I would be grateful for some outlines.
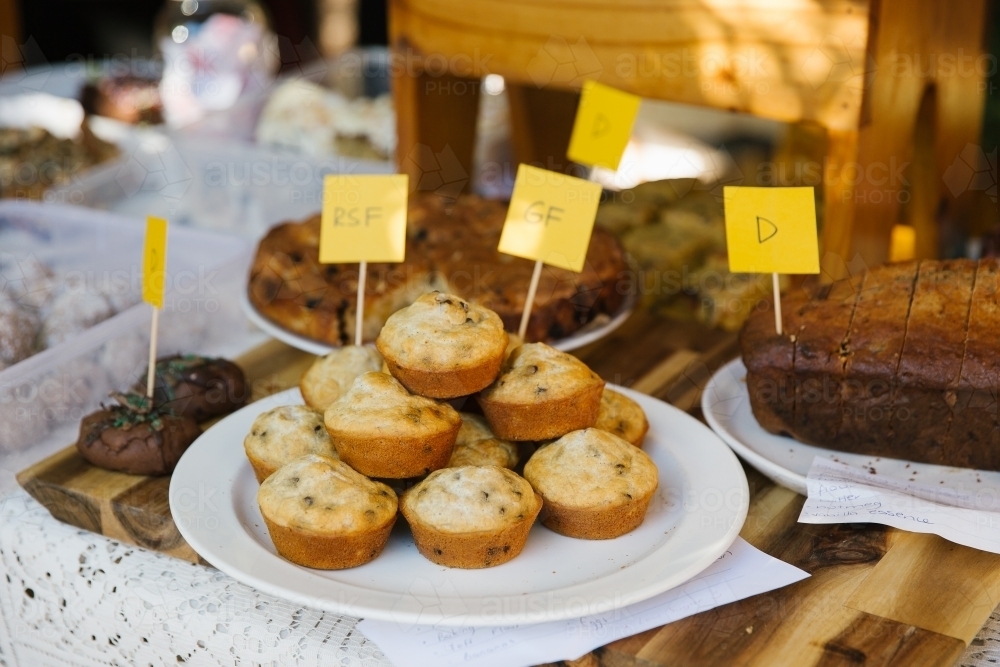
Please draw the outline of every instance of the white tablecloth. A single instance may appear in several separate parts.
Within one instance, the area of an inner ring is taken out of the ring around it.
[[[196,666],[242,665],[385,667],[390,665],[378,649],[354,629],[358,620],[312,610],[255,591],[212,568],[187,563],[171,557],[122,544],[60,523],[25,493],[19,491],[0,500],[0,561],[5,576],[0,578],[0,664],[4,667],[78,667],[186,664]]]
[[[119,543],[60,523],[21,490],[0,498],[0,590],[0,667],[82,667],[148,665],[157,667],[182,664],[200,667],[229,665],[387,667],[391,664],[355,627],[358,620],[308,609],[255,591],[214,569]],[[1000,614],[995,613],[960,661],[961,666],[996,665],[1000,659]]]

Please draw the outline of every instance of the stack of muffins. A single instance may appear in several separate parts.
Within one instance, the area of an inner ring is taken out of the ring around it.
[[[433,291],[389,317],[373,348],[348,346],[319,358],[299,383],[306,406],[282,406],[259,415],[243,443],[259,482],[259,507],[278,553],[290,561],[312,568],[341,569],[368,563],[382,552],[399,512],[406,519],[420,554],[437,564],[462,568],[484,568],[507,562],[522,552],[536,517],[548,528],[569,537],[610,540],[640,525],[659,482],[657,468],[640,447],[649,425],[639,405],[611,389],[581,361],[542,343],[513,345],[497,313],[453,295]],[[455,411],[473,396],[483,414]],[[520,475],[515,472],[523,453],[530,453]]]

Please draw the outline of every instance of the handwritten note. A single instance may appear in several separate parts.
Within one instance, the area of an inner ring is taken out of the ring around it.
[[[406,175],[329,175],[325,177],[321,224],[319,260],[324,263],[403,262],[405,255],[408,179]]]
[[[166,275],[167,229],[168,224],[165,219],[149,216],[147,220],[143,253],[143,275],[142,292],[143,300],[158,309],[163,308]]]
[[[892,478],[818,456],[813,462],[807,477],[808,497],[800,514],[799,522],[820,524],[841,523],[878,523],[913,532],[936,534],[952,542],[994,553],[1000,553],[1000,501],[994,488],[977,491],[949,488],[943,484],[934,486]]]
[[[500,252],[538,261],[576,272],[583,271],[601,193],[601,185],[581,179],[520,163],[498,248]]]
[[[745,187],[725,186],[724,191],[724,202],[729,270],[738,273],[818,274],[820,270],[814,192],[812,187]]]
[[[358,626],[365,636],[376,644],[396,667],[455,667],[466,665],[481,667],[520,667],[577,658],[598,646],[720,606],[792,584],[810,576],[801,570],[767,555],[738,538],[728,551],[712,565],[687,583],[640,603],[612,612],[572,620],[529,625],[485,628],[420,626],[406,629],[392,622],[364,620]]]
[[[641,101],[640,97],[589,80],[584,83],[567,153],[570,159],[581,164],[605,167],[612,170],[617,170],[622,156],[628,143]]]

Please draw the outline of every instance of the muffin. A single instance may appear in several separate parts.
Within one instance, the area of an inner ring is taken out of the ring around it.
[[[249,388],[242,370],[231,361],[220,358],[208,358],[190,354],[166,357],[157,360],[154,383],[154,404],[179,416],[188,416],[199,422],[230,413],[243,406],[249,398]],[[141,381],[132,389],[137,392],[145,392],[145,372]]]
[[[506,360],[515,349],[521,346],[525,342],[518,333],[508,332],[508,344],[504,353],[504,359]]]
[[[626,534],[641,524],[658,484],[658,472],[654,463],[643,451],[611,433],[593,428],[570,433],[538,450],[525,465],[524,476],[543,497],[545,509],[541,522],[553,531],[571,537],[586,539],[610,539]]]
[[[102,409],[83,418],[76,447],[84,459],[100,468],[136,475],[160,476],[170,474],[185,451],[201,433],[197,423],[189,417],[177,416],[152,407],[148,398],[140,394],[114,394],[120,404]]]
[[[498,315],[490,310],[449,294],[431,292],[420,297],[411,305],[391,315],[376,340],[376,346],[383,356],[391,373],[411,392],[432,398],[449,399],[472,394],[491,384],[499,371],[508,342],[508,336]]]
[[[283,558],[302,566],[319,569],[343,569],[359,566],[377,557],[384,548],[397,515],[398,500],[394,492],[384,484],[370,480],[339,460],[324,455],[308,454],[286,464],[261,484],[257,496],[261,513],[276,549]]]
[[[490,465],[513,469],[518,463],[518,448],[515,443],[497,438],[481,415],[461,412],[462,424],[458,434],[455,446],[447,467],[478,466]]]
[[[305,455],[314,454],[334,458],[338,456],[324,425],[323,414],[303,405],[289,405],[275,408],[260,414],[254,421],[250,431],[244,440],[244,448],[259,483],[284,465]]]
[[[493,431],[498,437],[511,440],[544,440],[558,437],[575,430],[592,427],[597,419],[605,382],[583,363],[574,357],[542,343],[528,343],[516,348],[506,360],[497,379],[478,395],[478,400]]]
[[[542,500],[526,480],[509,470],[496,466],[466,466],[436,471],[404,494],[401,501],[401,511],[409,524],[417,547],[421,554],[433,562],[444,566],[470,569],[496,566],[514,558],[522,551],[532,525],[542,506]]]
[[[381,371],[383,364],[382,357],[376,349],[368,346],[349,345],[334,350],[322,357],[317,358],[300,380],[299,385],[305,403],[316,410],[323,411],[349,389],[357,377],[366,372]]]
[[[636,446],[641,447],[649,426],[644,412],[638,403],[618,392],[605,388],[603,392],[597,419],[594,428],[609,432]]]
[[[462,422],[459,415],[451,406],[411,393],[393,377],[383,373],[369,372],[359,376],[348,392],[328,407],[324,416],[326,428],[341,459],[363,474],[372,477],[399,479],[423,475],[447,466]]]

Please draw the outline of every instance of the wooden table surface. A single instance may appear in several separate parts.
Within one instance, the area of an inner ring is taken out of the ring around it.
[[[949,543],[935,536],[906,533],[874,524],[813,525],[796,523],[804,499],[746,466],[752,504],[741,536],[759,549],[809,572],[813,576],[794,585],[722,607],[612,643],[568,664],[574,667],[672,667],[720,665],[865,665],[950,666],[957,660],[1000,601],[1000,556]],[[20,473],[20,484],[62,520],[112,537],[196,561],[197,557],[175,530],[166,504],[168,479],[135,477],[92,468],[70,448]],[[700,393],[714,370],[737,355],[735,334],[660,319],[639,310],[619,331],[576,353],[607,380],[653,395],[700,417]],[[293,386],[313,357],[273,340],[239,359],[254,387],[254,399]]]

